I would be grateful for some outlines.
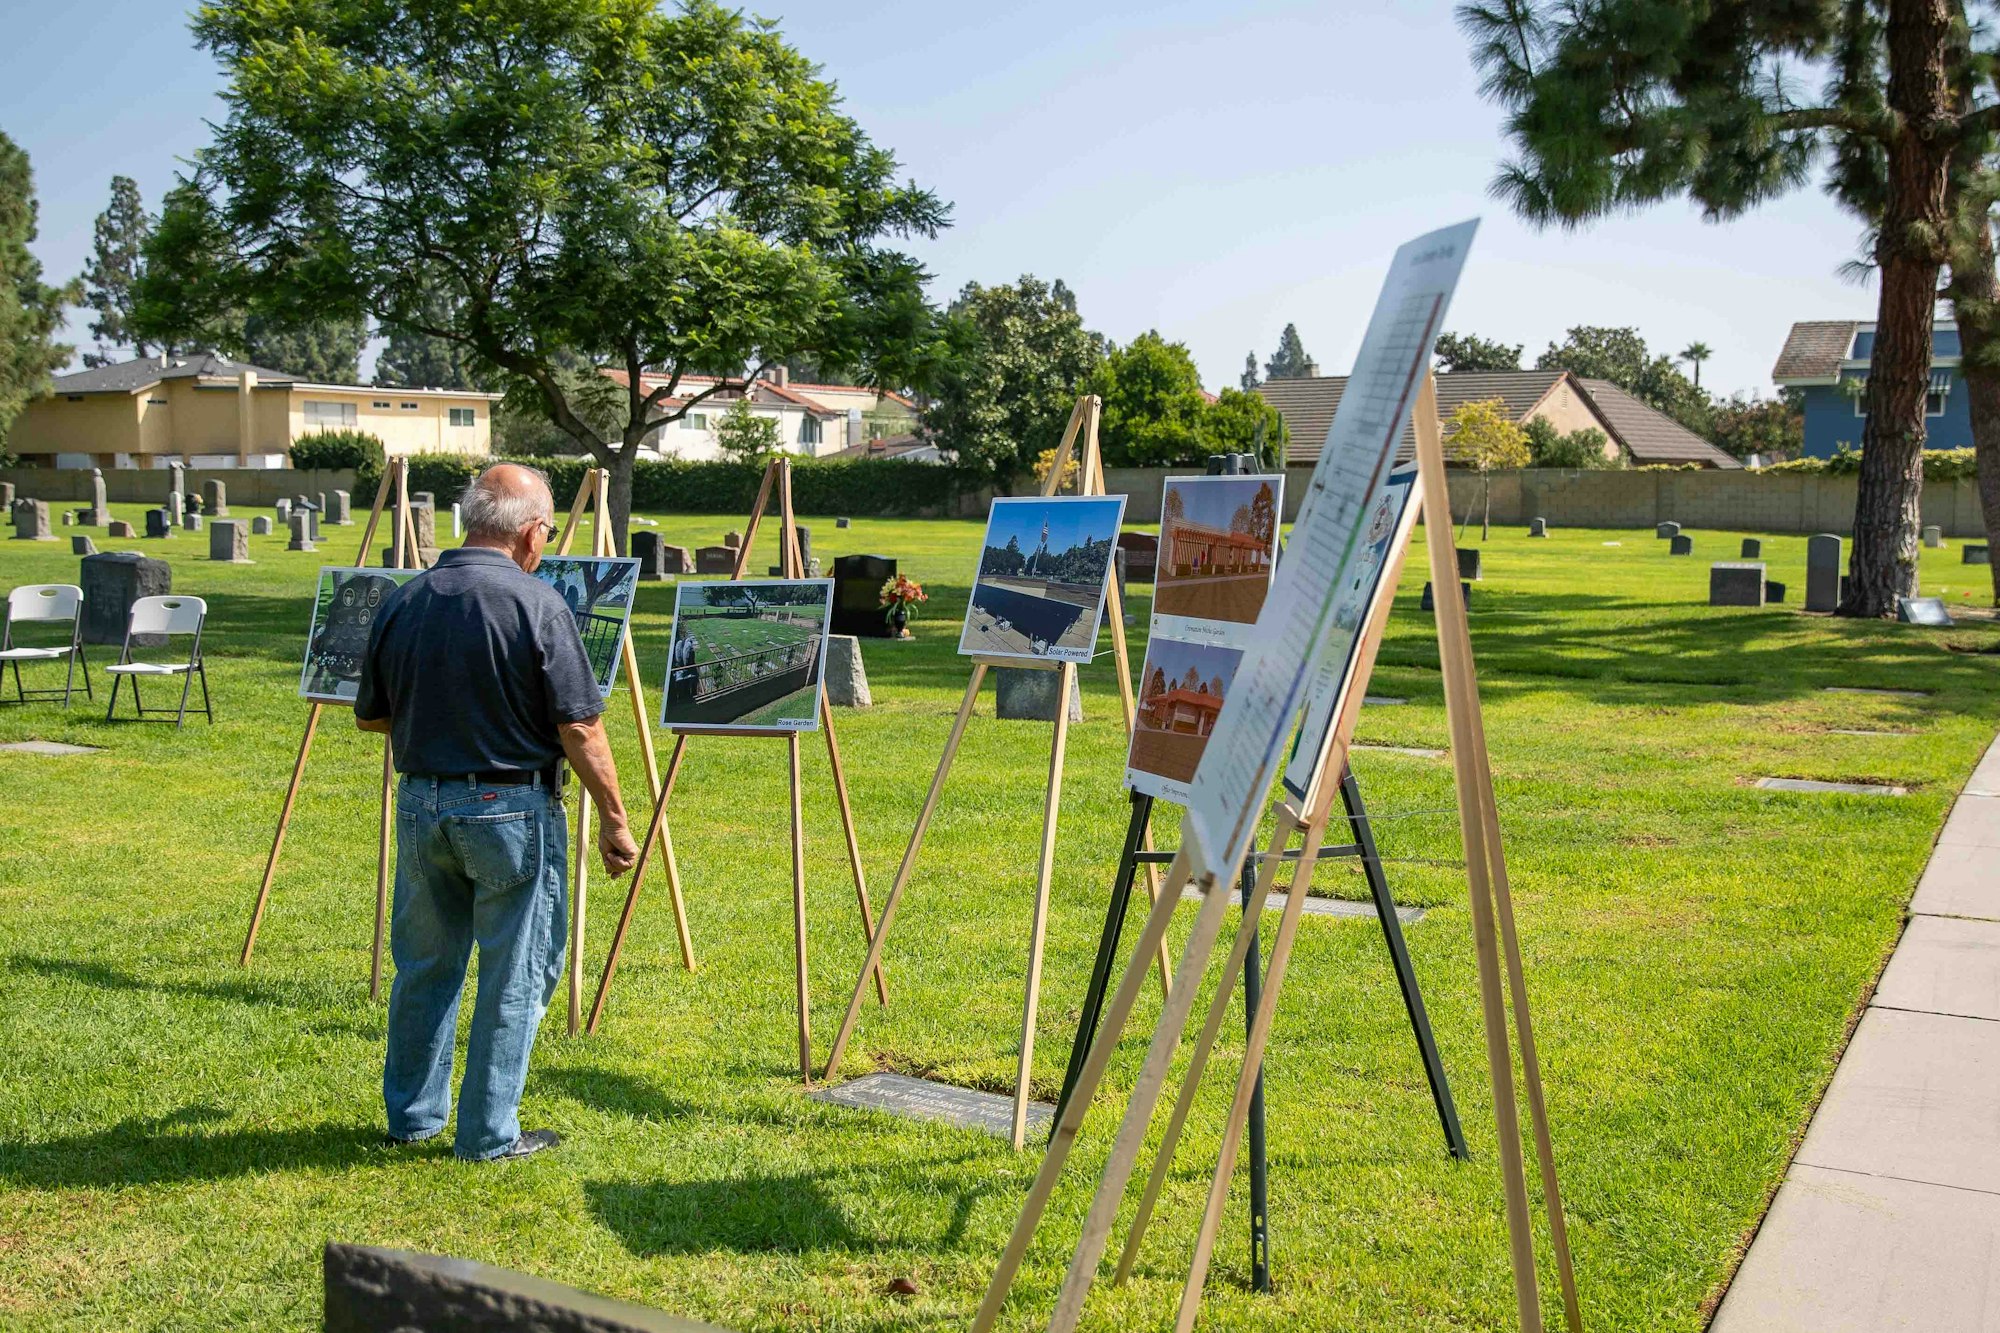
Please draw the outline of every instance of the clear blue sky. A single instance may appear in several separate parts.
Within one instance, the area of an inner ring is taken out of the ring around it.
[[[1116,534],[1122,497],[1089,498],[1067,497],[1055,499],[1035,498],[997,502],[991,508],[985,544],[1004,548],[1012,538],[1024,554],[1032,555],[1040,546],[1043,523],[1048,524],[1048,549],[1057,555],[1089,540],[1104,541]]]
[[[1268,357],[1285,322],[1295,321],[1323,373],[1345,373],[1391,250],[1411,234],[1480,213],[1485,219],[1448,326],[1527,346],[1527,362],[1571,324],[1636,325],[1655,349],[1672,352],[1699,338],[1715,349],[1703,386],[1770,392],[1769,369],[1793,319],[1873,317],[1874,293],[1835,274],[1855,250],[1857,227],[1813,188],[1728,225],[1706,224],[1689,204],[1673,202],[1572,233],[1531,231],[1485,194],[1502,151],[1498,110],[1482,102],[1448,3],[1305,3],[1300,0],[1062,4],[1033,0],[995,7],[873,0],[759,6],[841,86],[850,112],[924,184],[954,203],[955,226],[920,250],[941,300],[970,280],[1000,283],[1027,272],[1068,281],[1090,326],[1121,342],[1151,327],[1190,346],[1210,389],[1235,383],[1247,349]],[[41,258],[58,277],[80,271],[112,173],[132,175],[154,208],[182,158],[206,140],[202,120],[220,115],[215,69],[189,42],[182,7],[171,0],[96,0],[35,8],[8,26],[13,48],[0,55],[0,125],[32,154],[42,208]]]

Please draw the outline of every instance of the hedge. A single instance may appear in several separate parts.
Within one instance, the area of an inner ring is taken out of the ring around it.
[[[1843,445],[1832,457],[1806,457],[1772,465],[1760,471],[1775,474],[1808,474],[1841,476],[1858,474],[1860,465],[1861,451]],[[1923,474],[1926,481],[1944,482],[1971,479],[1976,476],[1975,450],[1971,448],[1949,450],[1925,450],[1923,457]]]
[[[963,479],[949,467],[878,459],[840,461],[797,459],[792,464],[794,505],[799,513],[823,515],[934,516],[952,512]],[[761,466],[725,461],[638,460],[633,467],[633,510],[703,513],[746,513],[754,502],[762,474]],[[494,461],[518,461],[546,472],[560,509],[570,503],[590,463],[577,458],[504,460],[449,454],[424,453],[407,456],[410,490],[432,493],[441,507],[456,502],[479,471]],[[371,479],[357,481],[356,503],[373,503]]]

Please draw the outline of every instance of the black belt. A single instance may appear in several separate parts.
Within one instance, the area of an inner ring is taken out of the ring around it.
[[[457,774],[435,774],[413,775],[420,779],[440,782],[481,784],[494,786],[531,785],[537,782],[552,789],[560,785],[562,766],[559,762],[540,770],[497,769]]]

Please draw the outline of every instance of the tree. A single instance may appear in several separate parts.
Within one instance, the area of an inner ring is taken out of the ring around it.
[[[761,464],[779,449],[779,424],[776,419],[755,414],[751,408],[748,394],[736,399],[722,415],[715,428],[716,445],[724,457],[732,461],[748,464]]]
[[[1727,399],[1716,399],[1712,415],[1714,444],[1736,458],[1746,460],[1757,454],[1771,460],[1796,457],[1803,447],[1803,414],[1798,401],[1798,390],[1787,390],[1776,399],[1765,399],[1739,393]]]
[[[38,212],[29,157],[4,132],[0,132],[0,440],[26,403],[48,391],[51,373],[66,364],[74,348],[53,341],[63,322],[62,306],[80,298],[80,284],[73,282],[58,288],[42,282],[42,267],[28,247],[37,237]]]
[[[1571,225],[1685,193],[1717,220],[1736,216],[1805,182],[1816,156],[1830,161],[1829,187],[1843,199],[1857,197],[1856,184],[1881,183],[1874,245],[1880,288],[1849,575],[1841,615],[1893,616],[1898,596],[1914,594],[1931,323],[1939,276],[1952,240],[1952,171],[1967,144],[1983,152],[2000,110],[1971,96],[1990,79],[1993,33],[1971,23],[1955,0],[1849,0],[1848,4],[1665,6],[1650,0],[1605,0],[1585,6],[1558,0],[1487,0],[1458,9],[1485,77],[1484,92],[1508,108],[1507,130],[1521,157],[1504,166],[1494,188],[1531,222]]]
[[[1207,404],[1193,358],[1184,344],[1167,342],[1155,331],[1147,331],[1122,348],[1111,346],[1085,383],[1085,390],[1102,398],[1100,448],[1108,466],[1167,466],[1195,464],[1215,450],[1204,429]]]
[[[356,384],[360,378],[359,356],[366,337],[366,324],[361,318],[333,319],[287,324],[266,315],[253,314],[244,319],[238,345],[221,344],[252,363],[296,375],[311,383]]]
[[[1014,284],[988,287],[969,282],[946,312],[943,339],[950,350],[942,357],[935,392],[922,420],[925,433],[954,454],[967,473],[1005,488],[1015,476],[1031,468],[1038,455],[1057,446],[1082,384],[1102,356],[1102,340],[1083,326],[1074,295],[1059,279],[1052,284],[1025,274]]]
[[[136,181],[122,175],[112,176],[110,205],[95,220],[93,253],[82,274],[85,303],[97,313],[88,328],[98,347],[83,356],[84,365],[94,367],[151,355],[151,344],[133,334],[131,320],[135,305],[134,289],[143,269],[143,250],[151,229],[151,220],[144,208]],[[118,350],[129,348],[129,356]]]
[[[402,326],[384,326],[387,341],[376,360],[373,382],[377,386],[451,389],[483,391],[488,377],[477,367],[475,357],[467,346],[414,328]],[[447,298],[434,295],[426,304],[426,323],[432,327],[450,324],[454,316],[444,307]]]
[[[1254,349],[1246,354],[1245,366],[1239,378],[1239,388],[1246,392],[1254,391],[1261,383],[1256,355]]]
[[[1202,415],[1202,431],[1205,447],[1203,457],[1216,453],[1250,453],[1258,459],[1260,466],[1280,467],[1289,443],[1288,429],[1281,413],[1258,393],[1225,387],[1213,403],[1206,403]]]
[[[1168,489],[1163,502],[1163,525],[1179,521],[1185,517],[1185,505],[1183,496],[1178,489]]]
[[[1708,435],[1708,401],[1668,357],[1652,353],[1636,329],[1580,326],[1569,329],[1562,344],[1552,343],[1537,360],[1537,370],[1568,370],[1582,378],[1606,379],[1671,417],[1699,435]]]
[[[1307,378],[1316,372],[1316,365],[1306,353],[1295,325],[1288,322],[1281,335],[1277,349],[1265,365],[1266,380]]]
[[[1269,546],[1274,542],[1278,519],[1273,491],[1267,482],[1259,488],[1250,505],[1249,536]]]
[[[1693,341],[1678,354],[1679,359],[1689,362],[1693,368],[1693,385],[1697,390],[1700,386],[1700,365],[1712,356],[1712,350],[1705,342]]]
[[[1525,467],[1531,460],[1527,432],[1512,420],[1502,399],[1463,402],[1445,423],[1444,440],[1452,461],[1471,467],[1480,475],[1485,517],[1482,522],[1482,542],[1490,535],[1490,473],[1495,470]],[[1470,520],[1470,507],[1460,533]]]
[[[1476,336],[1445,332],[1436,339],[1434,350],[1438,370],[1442,373],[1457,371],[1514,371],[1520,369],[1521,345],[1508,345]]]
[[[1609,438],[1603,430],[1588,426],[1564,434],[1545,417],[1533,417],[1523,426],[1532,466],[1575,470],[1600,469],[1616,465],[1604,453]]]
[[[648,434],[768,367],[805,354],[858,370],[872,383],[911,388],[930,374],[939,346],[919,264],[884,240],[936,234],[949,212],[932,193],[899,181],[897,161],[840,111],[836,91],[771,25],[705,0],[662,11],[650,0],[520,0],[480,6],[448,0],[212,0],[192,20],[197,43],[223,65],[229,113],[161,219],[140,307],[169,325],[220,301],[291,324],[362,317],[456,343],[526,396],[609,472],[614,542],[625,547],[635,456]],[[566,350],[623,373],[621,425],[605,434],[578,413],[556,359]],[[152,268],[208,232],[221,243],[215,256],[153,283]],[[721,369],[725,378],[696,388],[683,382],[692,371]]]

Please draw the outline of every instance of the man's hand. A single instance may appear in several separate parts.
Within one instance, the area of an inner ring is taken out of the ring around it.
[[[639,851],[624,820],[605,819],[599,824],[598,847],[607,875],[616,880],[633,867],[639,857]]]

